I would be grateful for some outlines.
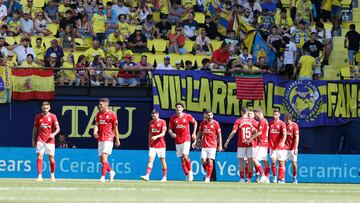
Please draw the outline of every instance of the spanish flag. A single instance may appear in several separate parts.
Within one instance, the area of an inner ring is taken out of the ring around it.
[[[12,95],[12,99],[17,100],[49,100],[54,99],[55,94],[54,79],[54,74],[53,70],[34,69],[28,68],[30,69],[12,69],[12,89],[13,87]]]

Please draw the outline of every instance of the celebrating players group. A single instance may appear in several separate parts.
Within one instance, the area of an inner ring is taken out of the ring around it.
[[[274,110],[273,119],[269,124],[264,116],[260,108],[250,112],[246,107],[242,107],[241,112],[242,117],[235,121],[233,128],[224,145],[224,149],[228,147],[229,143],[236,133],[238,134],[237,153],[237,157],[239,160],[239,166],[240,182],[251,182],[253,167],[255,168],[258,183],[269,183],[270,167],[272,172],[273,177],[272,182],[285,183],[285,163],[288,159],[292,162],[293,178],[293,183],[297,183],[296,172],[297,174],[297,160],[299,137],[299,129],[297,124],[293,122],[291,114],[285,114],[285,122],[280,120],[280,114],[279,110]],[[183,170],[187,181],[192,181],[193,177],[191,163],[189,156],[190,147],[196,147],[201,145],[201,155],[202,165],[206,171],[205,182],[210,182],[210,178],[214,167],[214,162],[216,155],[216,151],[222,152],[222,138],[220,124],[215,120],[212,112],[208,111],[204,113],[204,119],[200,124],[198,133],[196,133],[198,124],[196,120],[189,114],[183,112],[185,106],[180,102],[175,105],[176,113],[170,119],[168,133],[171,137],[175,139],[176,147],[176,154],[181,160]],[[109,99],[103,97],[99,102],[99,111],[96,116],[96,125],[93,136],[98,140],[98,153],[102,167],[102,174],[99,182],[105,182],[106,172],[110,175],[109,181],[112,182],[116,174],[111,168],[108,162],[108,156],[111,155],[115,137],[115,147],[120,147],[117,115],[109,109]],[[42,103],[42,112],[36,116],[33,131],[33,147],[36,147],[38,176],[37,181],[42,181],[42,160],[44,154],[48,154],[50,162],[51,176],[51,181],[55,181],[54,173],[56,165],[54,157],[55,151],[55,135],[61,131],[55,114],[50,113],[50,103],[46,101]],[[154,109],[151,113],[152,119],[149,124],[149,158],[146,173],[141,179],[148,181],[151,173],[155,156],[159,156],[162,166],[162,182],[167,181],[167,165],[165,160],[166,152],[166,144],[164,139],[167,129],[166,121],[159,118],[159,112]],[[268,151],[270,152],[271,162],[271,167],[268,162]],[[190,137],[190,122],[193,126],[193,131]],[[263,169],[261,162],[264,163],[265,168]],[[278,171],[275,163],[278,162]],[[191,146],[192,139],[194,142]]]

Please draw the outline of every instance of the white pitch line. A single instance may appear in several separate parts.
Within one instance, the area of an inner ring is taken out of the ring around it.
[[[20,191],[160,191],[163,189],[159,188],[139,188],[131,187],[127,188],[123,187],[101,188],[81,187],[0,187],[0,191],[15,191],[13,190]]]

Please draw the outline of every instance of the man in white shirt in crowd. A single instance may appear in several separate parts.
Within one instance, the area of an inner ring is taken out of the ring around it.
[[[163,63],[159,63],[156,68],[158,70],[174,70],[174,69],[170,64],[170,58],[169,56],[165,56],[164,58],[164,62]]]
[[[297,49],[296,44],[291,41],[290,42],[291,37],[289,34],[285,34],[287,35],[284,35],[283,39],[285,42],[285,48],[283,56],[283,63],[284,67],[285,77],[287,80],[292,80],[294,75],[294,69],[296,66],[295,61],[297,58]]]
[[[24,17],[20,19],[21,23],[21,34],[26,35],[32,36],[31,35],[33,34],[34,28],[34,24],[32,19],[31,21],[31,17],[29,11],[24,11]]]
[[[22,64],[22,62],[26,60],[28,54],[32,54],[34,56],[34,60],[36,59],[36,55],[33,49],[34,48],[29,47],[30,43],[30,38],[26,36],[22,38],[21,38],[20,42],[22,43],[20,44],[15,46],[15,48],[13,48],[13,51],[16,53],[17,59],[18,64]]]

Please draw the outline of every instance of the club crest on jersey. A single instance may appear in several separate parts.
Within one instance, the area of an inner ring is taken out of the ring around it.
[[[311,81],[294,81],[287,85],[284,98],[282,102],[288,112],[291,113],[296,121],[303,121],[307,122],[314,121],[319,115],[321,110],[321,106],[323,102],[322,99],[319,88]]]

